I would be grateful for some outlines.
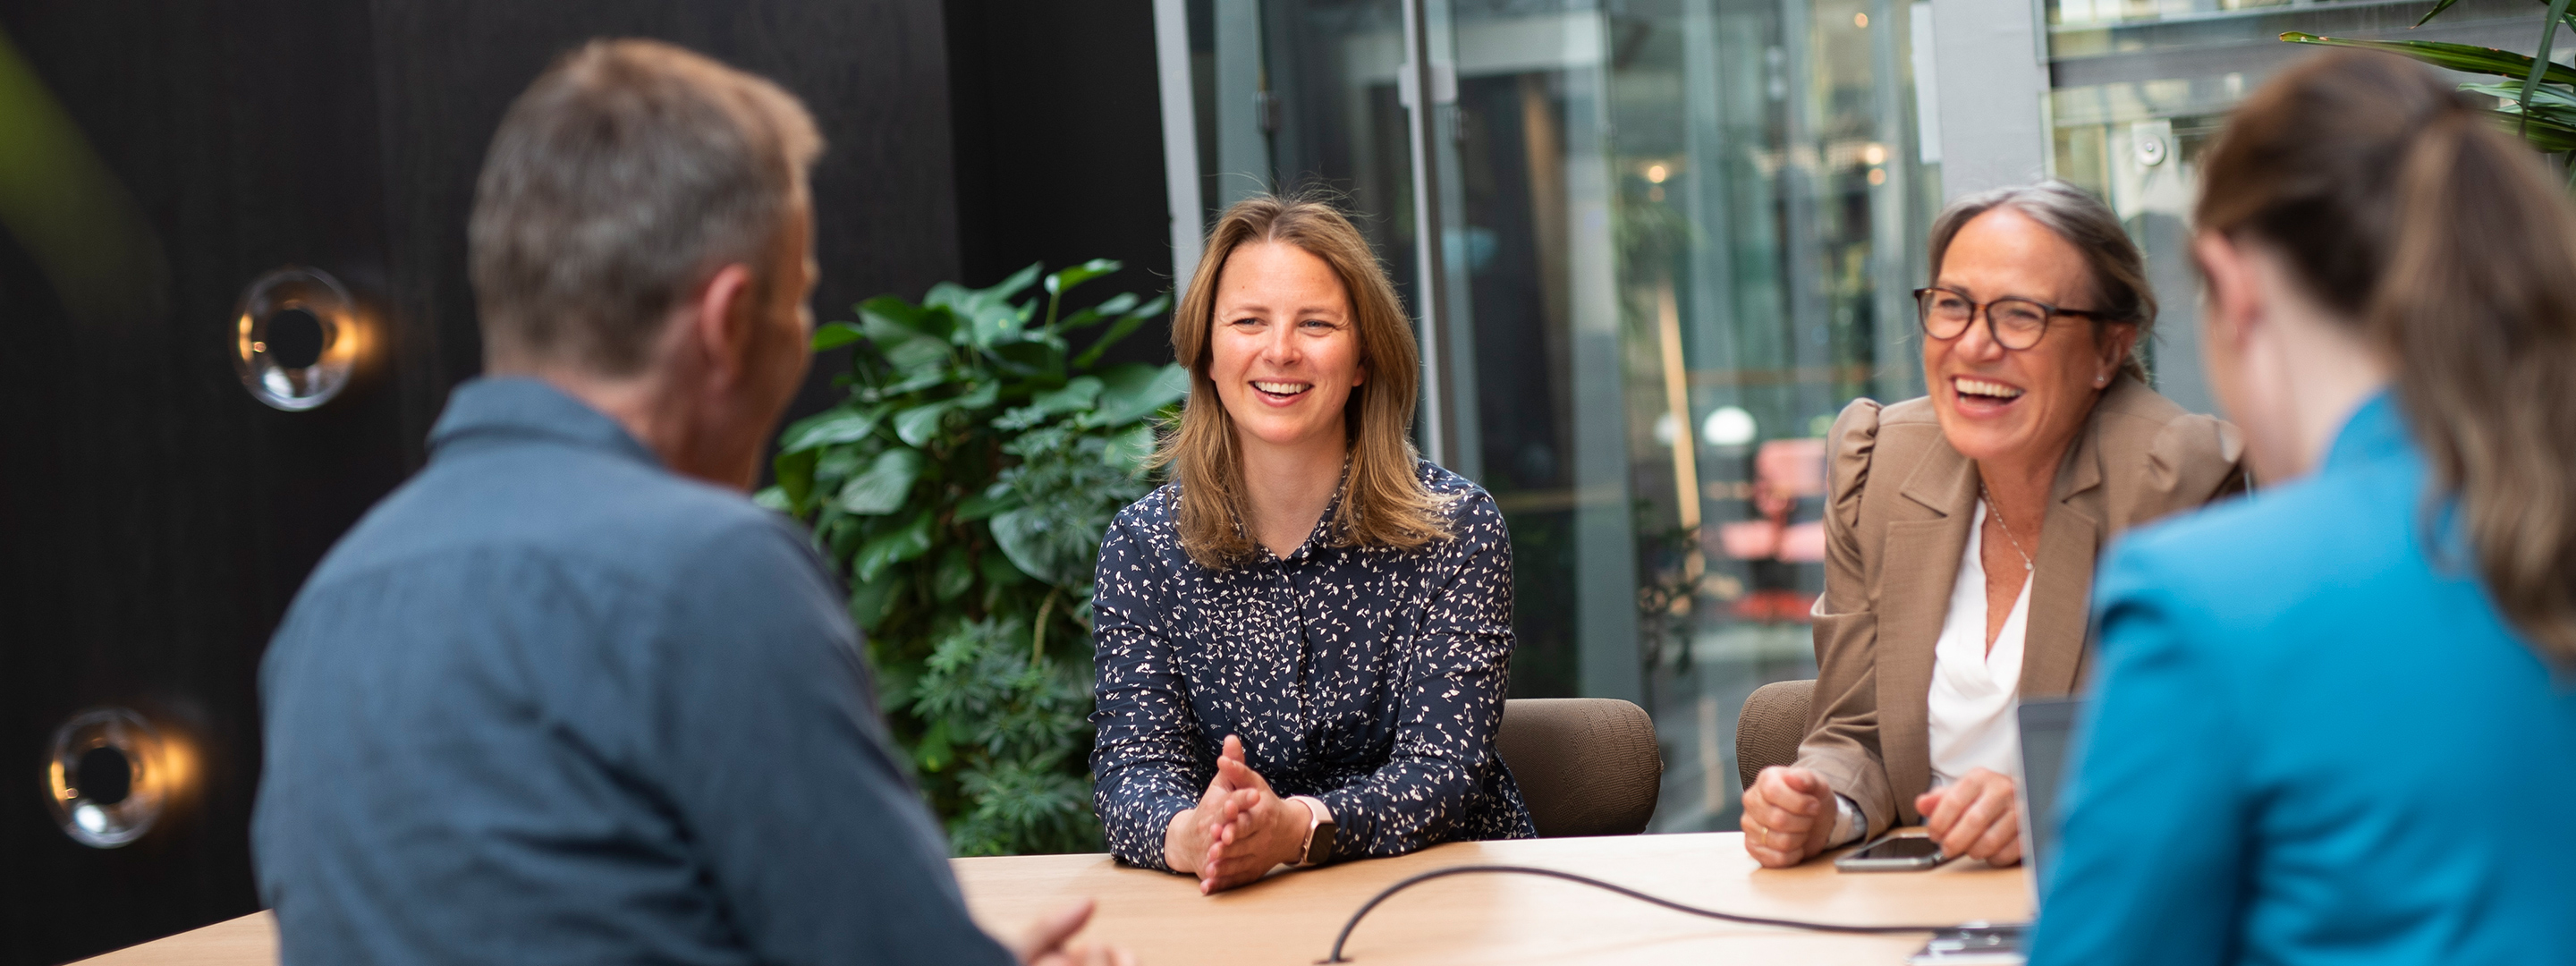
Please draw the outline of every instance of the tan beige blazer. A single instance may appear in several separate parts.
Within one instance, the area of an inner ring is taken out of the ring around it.
[[[1866,815],[1871,836],[1893,825],[1920,822],[1912,801],[1929,787],[1928,702],[1935,650],[1979,493],[1975,464],[1949,446],[1927,397],[1885,406],[1864,398],[1849,405],[1833,425],[1829,461],[1825,590],[1815,605],[1813,635],[1820,675],[1798,764],[1821,774]],[[2098,555],[2111,538],[2131,527],[2245,489],[2241,441],[2232,425],[2186,410],[2125,375],[2105,391],[2058,472],[2036,552],[2019,689],[2023,697],[2058,697],[2073,691],[2086,674],[2089,596]]]

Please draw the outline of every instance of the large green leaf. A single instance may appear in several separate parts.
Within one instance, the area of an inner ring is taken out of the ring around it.
[[[2535,103],[2527,118],[2509,108],[2490,113],[2504,125],[2518,128],[2521,136],[2538,150],[2549,152],[2576,151],[2576,110]]]
[[[1049,380],[1063,379],[1066,369],[1066,353],[1054,336],[1048,335],[1041,340],[1011,342],[997,346],[991,351],[996,362],[1012,375]]]
[[[2556,33],[2568,11],[2569,0],[2550,0],[2549,10],[2544,21],[2540,42],[2516,99],[2519,110],[2526,113],[2530,110],[2534,91],[2540,85],[2545,68],[2549,63]]]
[[[880,515],[892,513],[902,508],[911,489],[920,476],[925,460],[918,450],[898,447],[881,453],[865,472],[853,477],[841,488],[837,503],[848,512],[860,515]]]
[[[921,390],[938,386],[948,382],[958,374],[949,367],[938,363],[905,371],[904,377],[879,389],[880,398],[898,397]]]
[[[1048,583],[1069,588],[1088,583],[1096,560],[1099,532],[1085,533],[1072,528],[1075,523],[1051,506],[1026,506],[995,515],[988,524],[997,544],[1019,570]]]
[[[907,409],[895,415],[893,423],[897,436],[908,445],[919,448],[927,448],[939,436],[941,419],[956,406],[955,400],[942,400]]]
[[[870,299],[856,306],[863,330],[873,339],[880,342],[899,341],[905,335],[921,337],[944,343],[950,341],[955,317],[936,305],[916,305],[890,295]]]
[[[932,510],[923,510],[907,524],[875,536],[862,545],[855,556],[853,569],[855,579],[862,583],[876,581],[891,565],[920,557],[932,547],[931,529],[935,515]]]
[[[2493,48],[2434,41],[2381,41],[2326,37],[2299,32],[2288,32],[2279,36],[2285,42],[2374,50],[2398,54],[2438,67],[2468,73],[2487,74],[2521,80],[2530,74],[2534,61],[2531,57]],[[2576,85],[2576,69],[2552,63],[2548,65],[2542,77],[2544,82]]]
[[[773,460],[773,471],[777,486],[785,500],[787,512],[797,513],[802,511],[813,489],[813,475],[817,453],[811,449],[794,452],[782,453]]]
[[[1119,261],[1108,259],[1095,259],[1079,265],[1060,270],[1044,277],[1043,289],[1048,295],[1059,297],[1065,292],[1087,281],[1119,271],[1123,266]]]
[[[1126,363],[1103,370],[1100,374],[1105,386],[1097,410],[1083,422],[1093,427],[1118,427],[1142,419],[1165,406],[1187,396],[1190,384],[1188,372],[1174,363],[1157,368],[1138,363]]]
[[[861,328],[896,370],[912,376],[939,371],[949,359],[950,348],[946,333],[952,317],[944,310],[921,310],[888,295],[860,304]]]
[[[926,305],[944,307],[963,317],[965,324],[950,341],[986,349],[1018,339],[1033,313],[1034,302],[1014,306],[1011,299],[1035,281],[1043,265],[1034,264],[994,286],[982,289],[968,289],[953,283],[940,283],[925,296]]]
[[[1136,307],[1140,299],[1134,292],[1118,294],[1098,304],[1081,309],[1062,319],[1056,327],[1060,331],[1071,331],[1097,324],[1102,320],[1128,313]]]
[[[880,406],[856,409],[845,406],[824,412],[792,424],[783,431],[780,442],[781,451],[791,453],[862,439],[872,433],[883,417],[886,407]]]
[[[1111,346],[1128,336],[1144,323],[1166,312],[1171,297],[1167,294],[1123,316],[1078,356],[1073,360],[1076,367],[1089,367]]]
[[[1105,387],[1105,383],[1099,377],[1086,375],[1070,379],[1062,389],[1034,394],[1031,404],[1050,415],[1084,411],[1093,408]]]
[[[2552,107],[2567,108],[2576,108],[2576,93],[2563,88],[2544,85],[2535,90],[2531,102],[2538,110]],[[2516,100],[2519,95],[2519,85],[2492,83],[2463,83],[2458,89],[2509,101]],[[2508,113],[2517,108],[2507,107]]]
[[[820,326],[816,329],[810,341],[810,348],[817,352],[833,349],[865,338],[864,330],[858,327],[845,322],[831,322]]]

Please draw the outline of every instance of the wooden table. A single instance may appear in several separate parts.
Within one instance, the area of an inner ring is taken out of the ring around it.
[[[1306,966],[1322,958],[1346,918],[1379,889],[1416,873],[1468,863],[1527,865],[1580,873],[1688,904],[1753,915],[1867,924],[2017,921],[2029,915],[2029,894],[2021,869],[1995,870],[1964,860],[1927,873],[1844,874],[1820,860],[1791,870],[1761,870],[1745,854],[1735,832],[1451,844],[1400,858],[1350,863],[1318,871],[1278,873],[1259,883],[1209,898],[1198,895],[1194,879],[1117,866],[1104,854],[958,859],[954,865],[977,919],[996,932],[1013,932],[1043,912],[1088,896],[1100,904],[1085,936],[1128,946],[1147,964],[1228,963]],[[1359,964],[1796,962],[1816,966],[1894,966],[1921,945],[1925,935],[1838,935],[1739,925],[1676,913],[1579,884],[1529,876],[1473,875],[1424,882],[1379,906],[1355,931],[1344,954]],[[273,919],[263,912],[84,961],[85,966],[270,966],[276,962]]]

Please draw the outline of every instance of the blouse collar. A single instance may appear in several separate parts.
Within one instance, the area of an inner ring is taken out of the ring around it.
[[[1350,457],[1346,452],[1335,491],[1307,538],[1284,559],[1278,558],[1283,563],[1297,561],[1318,553],[1332,544],[1334,523],[1347,491]],[[1254,544],[1263,557],[1271,557],[1270,551],[1255,539]]]

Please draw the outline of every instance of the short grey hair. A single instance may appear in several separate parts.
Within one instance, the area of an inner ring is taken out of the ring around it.
[[[2104,322],[2136,325],[2139,335],[2122,364],[2122,371],[2144,383],[2149,378],[2139,354],[2153,330],[2159,309],[2141,253],[2114,212],[2097,197],[2064,181],[2050,180],[2033,184],[1994,189],[1961,197],[1945,207],[1931,223],[1930,266],[1933,279],[1938,280],[1947,250],[1957,233],[1971,220],[1991,210],[2007,207],[2028,217],[2076,247],[2086,260],[2094,304],[2065,307],[2102,313]]]
[[[807,201],[806,171],[823,147],[811,116],[795,97],[768,81],[670,44],[641,40],[595,40],[561,57],[512,104],[497,131],[480,174],[468,232],[469,265],[489,360],[558,363],[613,378],[642,371],[669,310],[724,264],[745,263],[767,272],[780,231]]]

